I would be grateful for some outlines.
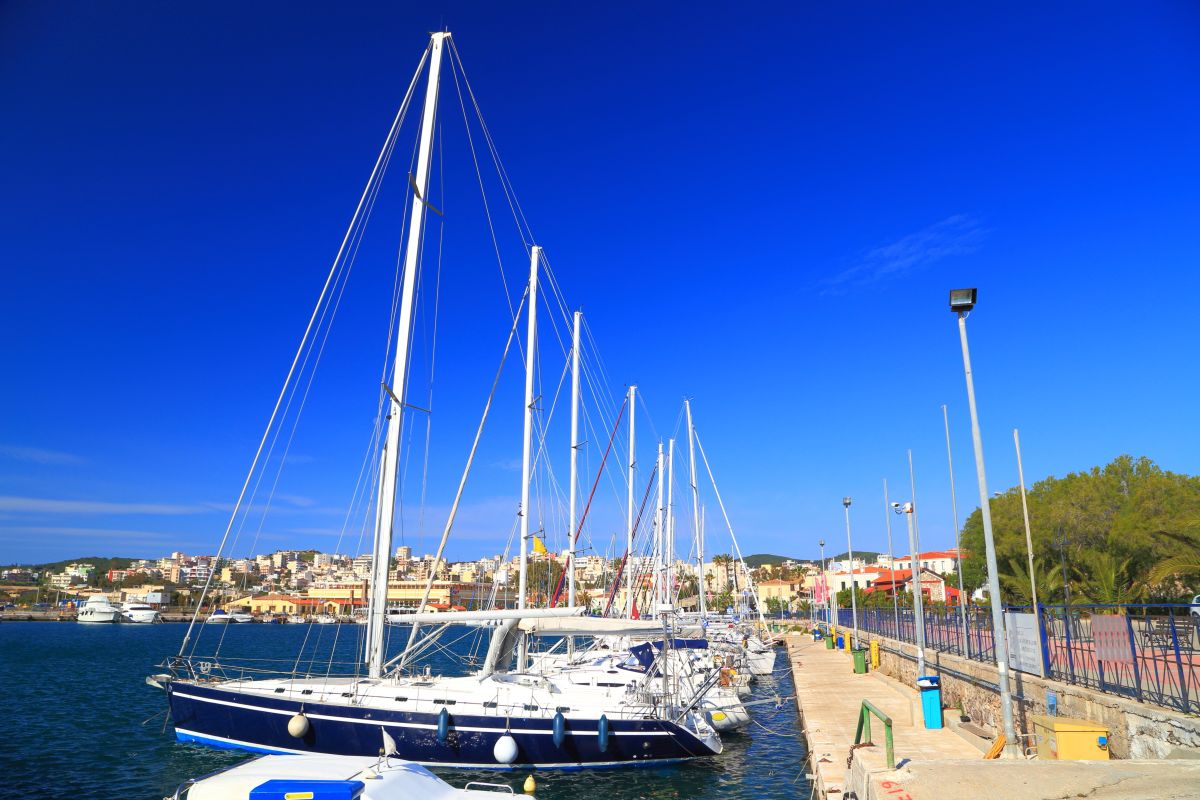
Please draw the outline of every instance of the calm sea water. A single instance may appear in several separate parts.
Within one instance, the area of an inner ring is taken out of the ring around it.
[[[162,659],[177,652],[186,626],[181,624],[137,625],[95,625],[15,622],[0,624],[0,691],[7,724],[0,745],[0,798],[88,798],[92,800],[156,800],[170,794],[179,783],[249,757],[245,754],[176,742],[166,712],[165,694],[143,682]],[[621,800],[629,798],[716,798],[721,800],[808,797],[811,788],[804,779],[806,749],[798,728],[794,700],[778,705],[767,703],[753,707],[754,723],[743,733],[725,736],[725,752],[719,757],[671,767],[537,773],[538,797],[547,800],[588,797]],[[219,642],[222,654],[292,665],[299,651],[316,672],[334,651],[336,660],[352,660],[364,626],[240,625],[205,628],[198,652],[211,653]],[[511,785],[519,792],[526,773],[437,770],[453,786],[479,779]],[[757,681],[754,699],[792,696],[792,683],[781,652],[777,676]],[[477,645],[478,630],[462,629],[445,637],[449,651],[469,655]],[[459,662],[438,654],[431,661],[437,673],[461,670]]]

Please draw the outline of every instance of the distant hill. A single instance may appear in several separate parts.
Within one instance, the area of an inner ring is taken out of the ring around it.
[[[789,560],[793,561],[800,560],[785,556],[769,554],[756,554],[745,557],[744,561],[749,568],[757,568],[769,564],[780,564]]]
[[[864,551],[854,550],[854,559],[863,561],[869,564],[874,562],[881,553],[873,551]],[[827,561],[835,561],[847,559],[849,554],[845,551],[840,553],[826,556]]]
[[[136,559],[120,557],[111,557],[89,556],[38,564],[6,564],[4,568],[25,568],[37,571],[59,572],[68,565],[74,563],[89,563],[94,565],[97,573],[103,574],[113,569],[126,569]]]

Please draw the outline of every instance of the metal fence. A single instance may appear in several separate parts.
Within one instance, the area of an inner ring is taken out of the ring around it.
[[[1200,713],[1200,634],[1197,630],[1198,610],[1188,605],[1162,604],[1041,606],[1036,616],[1044,676],[1069,684],[1083,686],[1188,713]],[[925,648],[989,663],[996,662],[990,608],[971,607],[964,616],[957,608],[927,608],[924,613]],[[859,631],[912,643],[916,642],[916,619],[913,609],[870,608],[858,610]],[[852,626],[851,609],[840,609],[834,613],[841,628]],[[1093,636],[1093,621],[1100,616],[1110,619],[1099,632],[1100,642]],[[1031,607],[1011,607],[1008,612],[1033,614]]]

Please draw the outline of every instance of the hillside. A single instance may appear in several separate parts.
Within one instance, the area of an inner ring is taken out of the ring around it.
[[[749,568],[757,568],[769,564],[780,564],[785,561],[792,560],[792,561],[799,560],[786,556],[767,554],[756,554],[745,557],[744,561]]]
[[[854,550],[854,559],[863,561],[869,564],[874,562],[881,553],[874,551],[866,551]],[[846,550],[844,552],[826,556],[827,560],[832,561],[845,560],[849,554]]]
[[[39,564],[8,564],[0,568],[23,568],[41,572],[60,572],[68,565],[74,563],[89,563],[94,565],[97,574],[103,574],[112,569],[125,569],[136,559],[123,557],[111,557],[87,556]]]

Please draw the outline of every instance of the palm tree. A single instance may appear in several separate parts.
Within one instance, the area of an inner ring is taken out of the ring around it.
[[[1170,539],[1176,552],[1160,561],[1151,568],[1147,577],[1148,584],[1153,585],[1161,584],[1173,578],[1177,579],[1200,578],[1200,547],[1197,543],[1195,532],[1196,525],[1193,523],[1186,526],[1186,532],[1177,532],[1159,531],[1158,535]]]
[[[1020,557],[1012,557],[1007,560],[1007,570],[1001,570],[1000,575],[1003,591],[1015,604],[1032,605],[1031,586],[1027,559]],[[1061,599],[1063,594],[1062,574],[1051,558],[1035,557],[1034,568],[1039,602],[1044,603],[1052,599]]]
[[[1083,598],[1095,604],[1122,606],[1140,599],[1146,591],[1146,584],[1134,574],[1132,557],[1121,558],[1108,552],[1089,551],[1084,554],[1082,567],[1079,571],[1082,579],[1079,591]]]

